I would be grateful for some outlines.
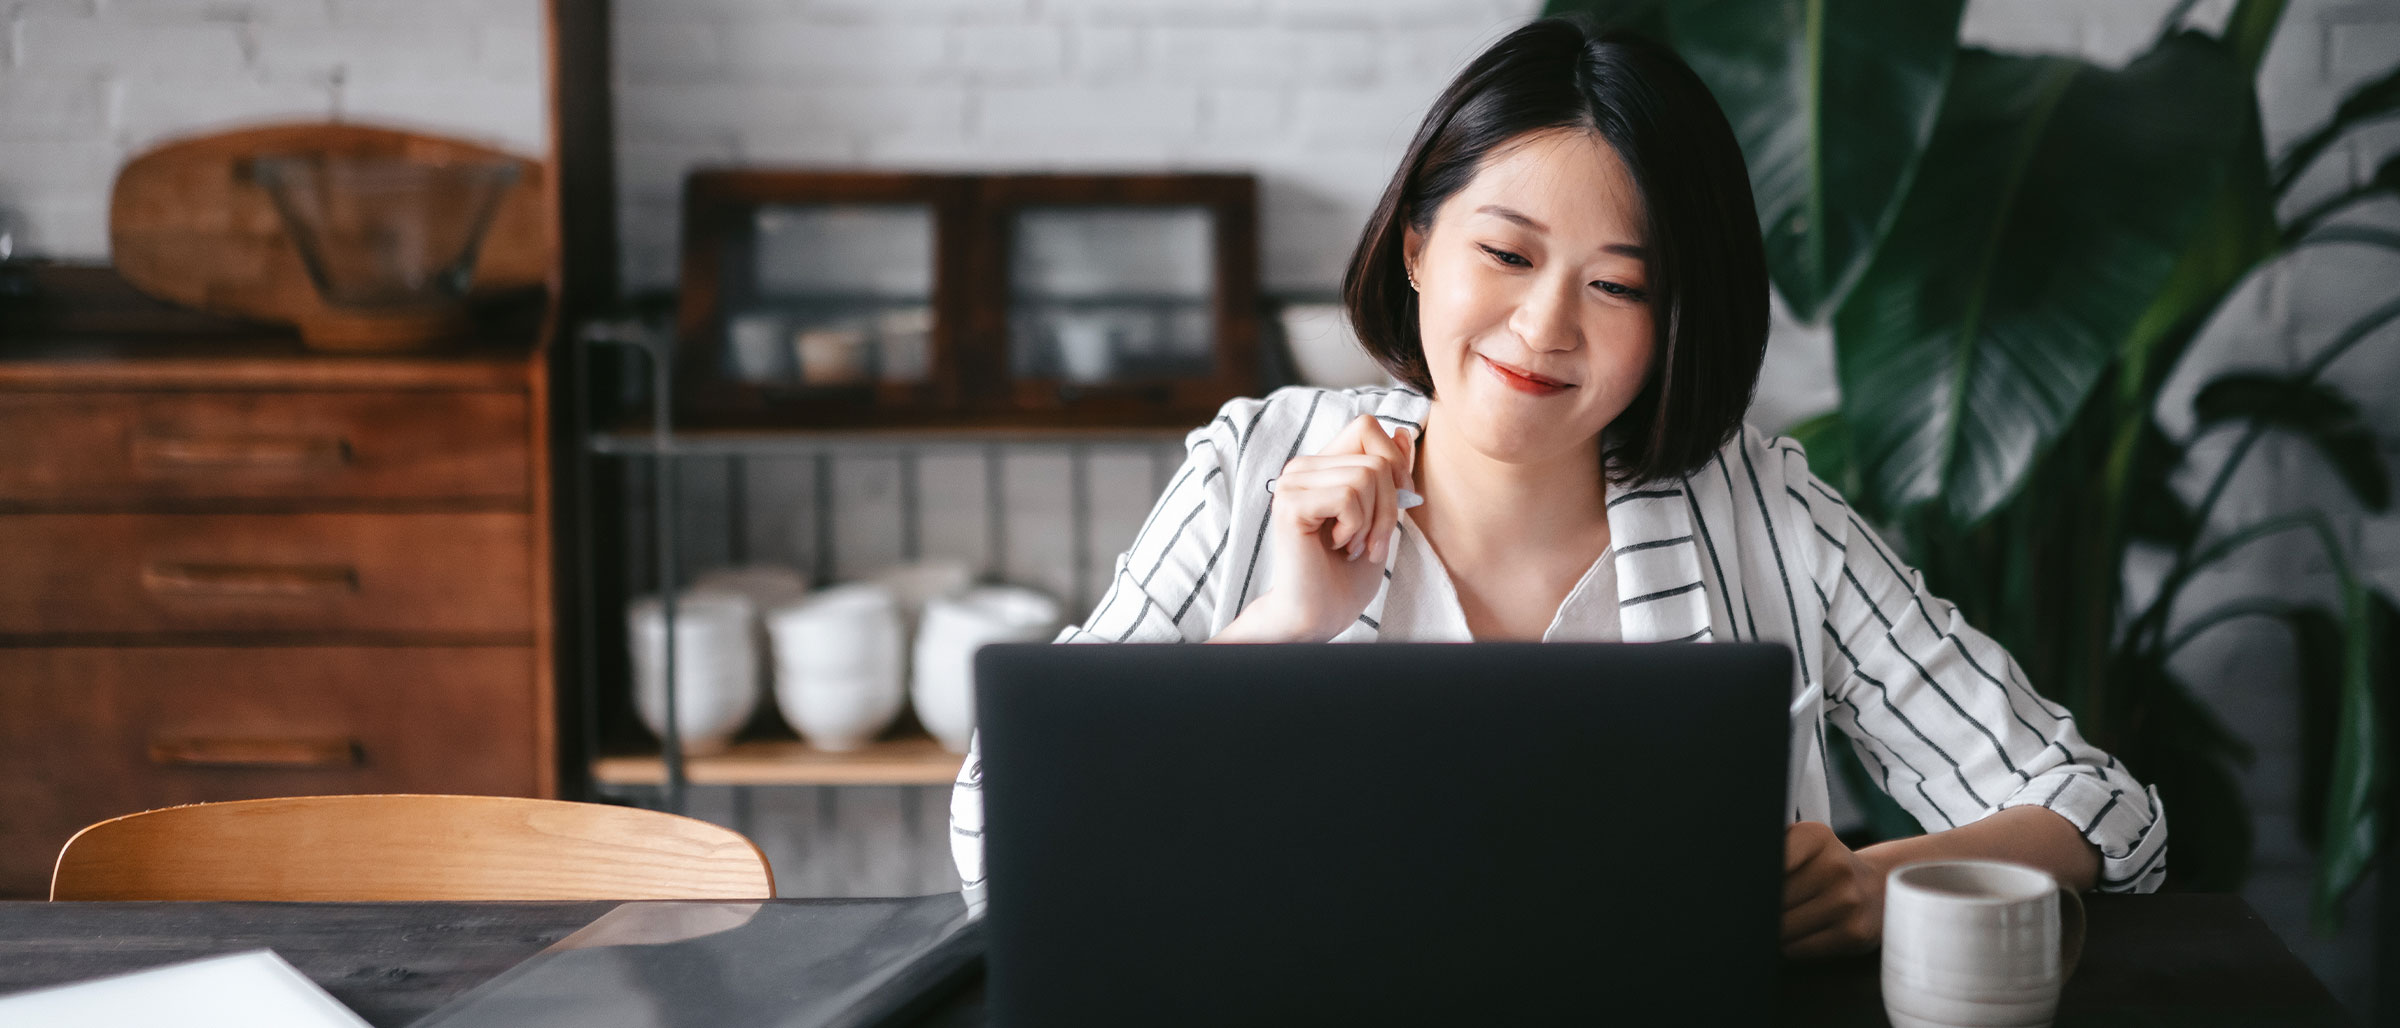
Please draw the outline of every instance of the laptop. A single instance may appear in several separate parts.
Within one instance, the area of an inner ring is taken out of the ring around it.
[[[985,807],[988,1022],[994,1026],[1309,1024],[1772,1023],[1778,961],[1791,653],[1775,645],[1492,644],[988,646],[975,658]]]

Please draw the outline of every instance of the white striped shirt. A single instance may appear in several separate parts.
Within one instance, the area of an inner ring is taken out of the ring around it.
[[[1884,790],[1931,832],[1963,825],[2010,806],[2039,805],[2066,817],[2101,852],[2101,890],[2148,893],[2162,882],[2167,831],[2160,799],[2113,757],[2083,740],[2065,710],[2034,693],[2007,652],[1938,598],[1809,467],[1798,443],[1745,427],[1707,466],[1683,478],[1611,491],[1606,502],[1612,545],[1562,604],[1545,640],[1774,641],[1794,650],[1788,802],[1793,820],[1829,820],[1825,725],[1842,730]],[[1318,452],[1355,417],[1372,413],[1388,428],[1422,426],[1430,401],[1407,389],[1294,389],[1228,403],[1212,422],[1187,436],[1187,459],[1116,567],[1111,588],[1083,624],[1062,631],[1059,642],[1198,642],[1214,637],[1273,582],[1268,483],[1292,457]],[[1387,559],[1384,588],[1335,642],[1470,639],[1452,585],[1429,546],[1405,522]],[[952,797],[952,847],[971,902],[982,893],[980,759],[971,751]]]

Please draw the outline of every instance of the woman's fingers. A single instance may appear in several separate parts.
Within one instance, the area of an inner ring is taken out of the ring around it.
[[[1409,455],[1382,427],[1372,416],[1360,418],[1356,426],[1361,453],[1383,458],[1395,487],[1401,485]]]
[[[1860,898],[1840,887],[1840,882],[1831,882],[1804,898],[1796,905],[1788,904],[1782,918],[1782,942],[1789,943],[1839,923],[1857,908]]]
[[[1408,451],[1373,418],[1368,416],[1360,427],[1360,440],[1365,455],[1379,459],[1383,462],[1384,480],[1377,484],[1378,500],[1378,515],[1371,529],[1366,555],[1371,559],[1381,563],[1388,549],[1389,541],[1397,525],[1398,511],[1397,490],[1405,485],[1410,457]]]
[[[1363,543],[1366,531],[1372,527],[1382,498],[1377,484],[1389,481],[1380,469],[1365,464],[1288,471],[1277,478],[1277,505],[1288,513],[1303,532],[1322,533],[1332,549],[1349,549]]]
[[[1316,454],[1298,457],[1287,463],[1276,481],[1278,497],[1304,489],[1349,489],[1355,491],[1354,503],[1333,514],[1334,506],[1313,502],[1305,511],[1296,505],[1293,510],[1309,530],[1324,530],[1326,520],[1335,522],[1325,536],[1330,547],[1345,550],[1349,560],[1365,557],[1378,563],[1386,559],[1399,516],[1398,490],[1413,485],[1414,433],[1389,433],[1373,415],[1362,415],[1350,422]],[[1342,471],[1365,473],[1327,477],[1324,473]]]
[[[1355,455],[1367,452],[1364,437],[1366,433],[1375,429],[1375,419],[1368,415],[1362,415],[1348,423],[1323,447],[1315,453],[1319,456]]]
[[[1289,489],[1306,487],[1302,483],[1313,483],[1320,488],[1353,487],[1367,494],[1362,500],[1365,522],[1360,525],[1344,525],[1335,546],[1356,550],[1349,557],[1379,556],[1379,535],[1388,535],[1389,526],[1396,523],[1397,501],[1390,456],[1382,452],[1300,456],[1287,463],[1276,481],[1278,495]],[[1352,472],[1354,477],[1321,477],[1327,471]],[[1368,428],[1370,435],[1380,431]]]

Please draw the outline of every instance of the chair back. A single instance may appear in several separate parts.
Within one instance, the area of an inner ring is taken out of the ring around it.
[[[278,901],[431,901],[653,899],[764,899],[775,895],[771,868],[760,850],[742,833],[695,819],[656,811],[599,804],[509,797],[393,794],[279,798],[186,805],[121,816],[85,827],[62,848],[52,882],[52,900]]]

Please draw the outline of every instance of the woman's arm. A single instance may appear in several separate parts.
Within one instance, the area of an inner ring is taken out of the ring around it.
[[[1848,852],[1825,831],[1795,827],[1787,855],[1787,948],[1829,953],[1879,942],[1883,874],[1904,863],[1941,858],[1996,858],[2040,867],[2069,888],[2148,892],[2164,878],[2167,831],[2159,798],[2111,755],[2084,740],[2067,711],[2033,692],[2010,654],[1925,587],[1922,574],[1908,567],[1840,498],[1809,472],[1796,444],[1780,441],[1795,519],[1813,520],[1826,571],[1818,577],[1825,608],[1819,668],[1827,719],[1849,736],[1884,790],[1921,822],[1929,834]],[[1814,886],[1854,893],[1852,906],[1822,901],[1802,914]],[[1832,934],[1807,944],[1808,928]]]
[[[1828,826],[1813,822],[1796,823],[1787,831],[1785,904],[1782,940],[1785,954],[1796,957],[1830,956],[1870,950],[1880,942],[1885,885],[1889,872],[1906,864],[1945,859],[2003,860],[2044,870],[2066,887],[2081,893],[2093,888],[2100,864],[2099,851],[2063,817],[2043,807],[2011,807],[1957,828],[1872,845],[1854,852],[1843,845]]]

